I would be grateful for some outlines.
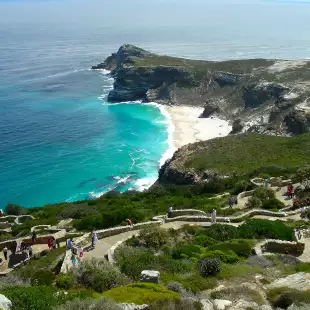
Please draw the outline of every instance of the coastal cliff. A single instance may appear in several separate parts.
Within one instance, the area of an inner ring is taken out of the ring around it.
[[[310,61],[291,61],[258,59],[225,61],[221,62],[194,60],[165,56],[159,56],[132,45],[126,45],[122,46],[102,63],[91,68],[110,70],[115,80],[113,90],[109,93],[108,102],[115,102],[139,100],[146,102],[155,101],[162,104],[171,105],[182,105],[198,107],[205,107],[201,117],[209,117],[213,115],[229,120],[233,125],[233,133],[244,132],[256,132],[277,135],[294,135],[308,132],[310,127],[310,87]]]

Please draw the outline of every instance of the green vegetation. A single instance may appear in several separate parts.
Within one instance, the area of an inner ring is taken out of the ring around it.
[[[111,290],[103,294],[105,297],[113,299],[119,302],[123,302],[139,304],[149,304],[155,301],[163,299],[176,300],[180,299],[177,293],[171,291],[160,285],[149,283],[136,283],[123,287],[118,287]]]
[[[6,296],[10,301],[11,299],[14,309],[15,310],[51,310],[55,307],[59,305],[64,304],[66,301],[78,298],[83,299],[88,298],[94,296],[91,292],[80,290],[82,291],[73,291],[66,294],[63,292],[57,292],[53,287],[49,286],[33,286],[29,287],[19,287],[7,288],[0,291],[0,293]]]
[[[241,135],[224,137],[194,144],[188,147],[193,151],[188,154],[185,164],[185,168],[193,168],[199,171],[203,171],[210,169],[225,173],[234,174],[244,174],[255,173],[255,170],[265,168],[265,172],[273,172],[272,175],[295,171],[300,167],[309,162],[310,148],[310,134],[304,134],[289,138],[285,137],[268,136],[257,134],[243,134]]]
[[[38,259],[33,259],[28,262],[28,264],[12,272],[15,275],[27,279],[31,279],[31,281],[37,281],[42,284],[49,284],[54,278],[54,271],[59,267],[59,263],[61,263],[64,257],[65,253],[65,248],[57,248],[59,249],[54,249],[49,252],[42,254],[48,254]]]
[[[292,289],[285,287],[279,287],[281,288],[276,288],[272,289],[267,292],[267,297],[271,304],[275,307],[283,308],[283,306],[288,304],[289,306],[293,303],[297,304],[297,305],[302,303],[309,304],[310,304],[310,290],[306,291],[300,291]]]

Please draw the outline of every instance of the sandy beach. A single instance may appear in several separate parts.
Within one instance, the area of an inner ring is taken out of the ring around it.
[[[228,135],[232,128],[227,121],[215,117],[209,118],[199,118],[203,111],[203,108],[197,108],[185,106],[165,106],[165,110],[167,111],[170,116],[170,119],[173,125],[173,131],[172,136],[173,142],[173,146],[177,149],[187,144],[202,141],[208,140],[216,137],[220,137]]]

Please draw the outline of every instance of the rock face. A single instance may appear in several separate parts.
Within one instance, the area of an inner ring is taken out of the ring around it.
[[[284,278],[281,278],[277,280],[266,287],[269,289],[280,287],[286,287],[297,290],[304,291],[310,290],[310,274],[308,273],[307,273],[302,272],[291,275],[290,275]]]
[[[149,270],[145,270],[141,272],[140,278],[140,282],[146,282],[150,283],[159,284],[160,280],[160,272],[156,271]]]
[[[192,60],[158,55],[146,51],[138,47],[128,44],[120,47],[118,51],[107,58],[104,62],[92,67],[94,69],[103,69],[110,70],[115,79],[114,88],[107,97],[110,102],[119,102],[141,100],[148,102],[155,101],[162,104],[196,106],[205,108],[202,117],[208,117],[215,115],[233,122],[237,119],[242,119],[242,131],[246,131],[282,135],[294,135],[309,131],[310,125],[310,117],[305,116],[310,110],[310,90],[308,86],[310,81],[310,61],[301,62],[257,59],[216,62]],[[238,133],[238,130],[231,133]]]
[[[227,300],[225,300],[215,299],[213,302],[215,310],[224,310],[228,308],[232,303],[231,301]]]
[[[12,302],[5,296],[1,294],[0,295],[0,309],[6,310],[10,310],[12,306]]]
[[[121,309],[126,310],[148,310],[149,308],[149,306],[147,305],[137,305],[132,303],[128,304],[130,303],[123,303],[121,304],[117,304],[119,305]]]

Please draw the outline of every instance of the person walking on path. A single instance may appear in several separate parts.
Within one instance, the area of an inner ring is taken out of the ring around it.
[[[168,218],[171,218],[172,217],[172,213],[173,209],[172,206],[169,206],[168,211]]]
[[[72,248],[73,243],[72,239],[68,239],[70,240],[67,240],[67,250],[71,250]]]
[[[267,176],[265,180],[265,187],[269,187],[271,183],[271,181],[270,176]]]
[[[49,238],[47,244],[48,244],[48,248],[51,249],[52,247],[52,238]]]
[[[3,252],[5,260],[9,259],[8,258],[8,248],[5,246],[3,250]]]
[[[33,250],[31,245],[29,245],[28,248],[29,257],[31,258],[33,254]]]
[[[128,225],[132,227],[133,225],[132,221],[130,219],[126,219]]]
[[[36,232],[34,230],[32,233],[32,243],[34,244],[36,242],[37,238]]]
[[[232,208],[235,202],[235,200],[233,196],[231,196],[228,201],[229,208]]]
[[[300,213],[301,218],[305,218],[306,209],[304,205],[300,210],[300,212],[301,214]]]
[[[55,249],[56,249],[57,243],[56,244],[56,240],[53,236],[52,241],[52,248]]]
[[[216,223],[216,209],[213,209],[212,212],[211,219],[212,223]]]
[[[94,250],[96,244],[98,240],[97,234],[96,234],[95,230],[93,230],[91,236],[91,246]]]

